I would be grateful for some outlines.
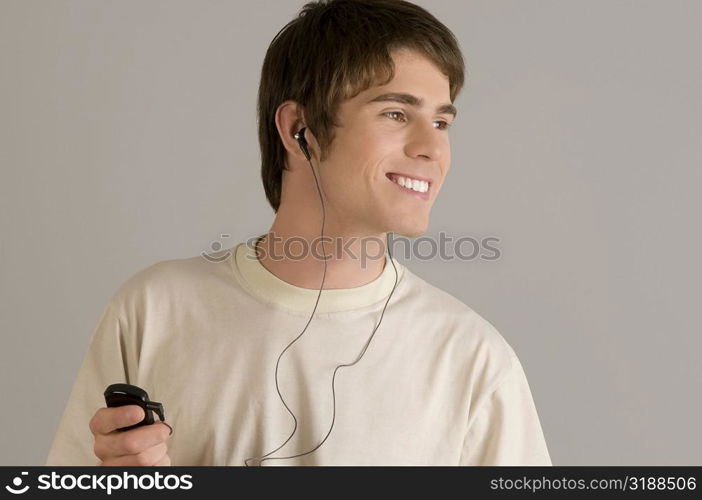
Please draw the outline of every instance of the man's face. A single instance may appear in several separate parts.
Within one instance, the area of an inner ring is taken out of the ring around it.
[[[451,155],[448,129],[455,117],[443,107],[451,104],[448,78],[429,60],[417,53],[405,50],[394,53],[395,77],[387,85],[373,87],[342,103],[337,120],[340,124],[326,161],[321,166],[322,183],[328,207],[342,227],[364,234],[376,234],[391,232],[409,237],[416,237],[426,232],[429,221],[429,215],[450,166]],[[403,175],[409,179],[429,179],[429,190],[424,194],[395,183],[392,174]],[[392,101],[369,102],[387,93],[412,95],[423,101],[421,106]]]

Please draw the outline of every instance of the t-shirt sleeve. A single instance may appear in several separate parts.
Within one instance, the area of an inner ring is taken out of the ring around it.
[[[542,429],[525,373],[519,359],[513,354],[510,366],[490,395],[479,404],[469,421],[459,465],[505,466],[552,465]]]
[[[130,368],[133,368],[134,357],[129,355],[129,347],[124,335],[124,326],[109,303],[105,308],[91,339],[90,343],[79,370],[49,451],[46,466],[92,466],[99,465],[101,460],[94,455],[94,438],[89,427],[89,422],[98,409],[105,406],[104,391],[108,385],[115,383],[129,383]]]

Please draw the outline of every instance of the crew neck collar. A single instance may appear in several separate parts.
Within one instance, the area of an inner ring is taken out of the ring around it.
[[[238,273],[251,293],[264,301],[285,309],[301,312],[311,313],[319,296],[319,301],[315,313],[328,313],[348,311],[372,305],[387,300],[395,285],[395,271],[386,250],[386,261],[382,273],[374,280],[359,287],[340,289],[323,289],[320,297],[318,289],[308,289],[293,285],[279,278],[262,265],[255,254],[255,240],[239,243],[233,251],[235,257],[232,261]],[[404,267],[393,256],[392,260],[397,268],[397,287],[404,274]]]

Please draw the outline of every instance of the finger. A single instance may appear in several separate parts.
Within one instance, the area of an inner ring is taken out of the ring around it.
[[[115,431],[106,435],[98,435],[95,440],[94,452],[99,458],[124,456],[137,454],[154,446],[165,441],[169,436],[169,428],[160,421],[154,424],[142,426],[122,432]]]
[[[166,443],[161,443],[139,453],[131,455],[127,455],[116,457],[112,457],[104,460],[102,465],[107,466],[117,466],[121,467],[132,466],[153,466],[162,461],[163,461],[168,451]]]
[[[90,421],[89,426],[92,433],[96,436],[100,434],[105,435],[110,433],[119,428],[126,427],[139,423],[144,419],[145,415],[144,411],[139,405],[127,405],[119,407],[105,407],[98,410]]]
[[[160,461],[153,465],[156,466],[171,466],[171,460],[168,454],[166,454]]]

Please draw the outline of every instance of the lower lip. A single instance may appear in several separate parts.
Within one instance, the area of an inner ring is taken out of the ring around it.
[[[386,177],[388,180],[390,182],[397,187],[397,188],[410,195],[412,195],[423,200],[429,200],[429,195],[430,189],[423,193],[412,190],[413,189],[406,188],[397,183],[390,179],[391,178]]]

